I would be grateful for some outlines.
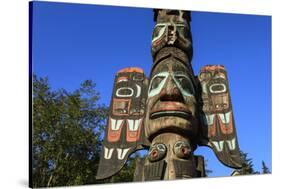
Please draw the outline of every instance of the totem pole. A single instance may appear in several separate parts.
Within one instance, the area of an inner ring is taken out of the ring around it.
[[[120,171],[126,162],[130,154],[141,149],[148,149],[147,157],[137,159],[134,181],[165,180],[182,178],[205,177],[204,157],[195,155],[194,152],[198,146],[208,146],[213,150],[217,157],[224,165],[234,168],[241,168],[241,163],[239,149],[234,122],[226,70],[222,65],[210,65],[202,67],[198,77],[194,75],[191,63],[193,52],[190,25],[191,18],[189,11],[155,9],[153,18],[156,23],[153,33],[151,51],[153,59],[153,63],[149,79],[144,74],[143,69],[132,67],[122,69],[116,74],[111,102],[110,111],[104,138],[97,178],[102,179],[110,177]]]

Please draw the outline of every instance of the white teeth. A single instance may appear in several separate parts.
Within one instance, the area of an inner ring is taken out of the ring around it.
[[[107,159],[111,159],[114,148],[107,149],[109,148],[104,147],[104,158]]]
[[[111,120],[111,129],[115,131],[119,130],[123,122],[123,120],[118,120],[110,118]]]
[[[236,147],[236,143],[235,145],[236,138],[231,139],[233,140],[228,140],[226,141],[230,150],[234,150]]]
[[[137,93],[136,98],[138,98],[140,96],[141,92],[141,87],[140,86],[136,84],[137,89]]]
[[[222,122],[222,123],[226,124],[227,123],[228,124],[230,120],[230,113],[232,112],[227,112],[229,113],[222,114],[218,114]]]
[[[142,120],[143,119],[136,120],[132,120],[128,119],[127,122],[128,122],[129,130],[132,131],[137,131],[139,127]]]
[[[118,158],[120,160],[124,159],[124,158],[129,150],[131,148],[123,149],[117,148]]]
[[[212,141],[213,144],[219,153],[220,152],[223,150],[224,141]]]

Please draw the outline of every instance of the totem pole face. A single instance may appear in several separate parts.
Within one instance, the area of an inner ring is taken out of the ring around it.
[[[196,106],[195,90],[192,76],[184,64],[180,62],[173,58],[169,58],[157,64],[152,73],[149,87],[148,92],[147,106],[145,122],[146,131],[146,136],[150,138],[155,134],[164,130],[174,129],[181,130],[188,135],[195,135],[197,131]]]
[[[180,49],[185,52],[188,56],[190,61],[192,57],[192,39],[190,29],[190,23],[189,25],[190,18],[187,12],[183,11],[173,10],[158,10],[157,17],[158,18],[154,21],[158,21],[154,28],[152,37],[151,50],[153,58],[155,58],[155,57],[159,51],[165,47],[175,47]]]

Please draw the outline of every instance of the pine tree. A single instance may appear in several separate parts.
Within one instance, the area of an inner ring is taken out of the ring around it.
[[[240,151],[242,163],[242,168],[237,170],[235,171],[237,171],[239,175],[244,175],[255,174],[259,174],[259,172],[255,171],[253,167],[253,165],[252,158],[249,158],[247,153],[245,153],[242,151]]]
[[[271,173],[269,169],[266,165],[264,161],[262,161],[262,174],[270,174]]]

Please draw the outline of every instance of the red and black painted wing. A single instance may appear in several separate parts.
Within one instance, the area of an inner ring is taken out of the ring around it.
[[[204,132],[203,136],[202,145],[206,145],[212,148],[216,155],[219,160],[228,167],[237,168],[241,168],[241,160],[240,153],[234,120],[233,113],[232,105],[230,97],[229,86],[228,84],[227,73],[224,67],[220,65],[213,65],[209,66],[204,66],[200,71],[198,78],[200,82],[201,88],[202,112],[201,116],[203,131]]]
[[[135,151],[142,148],[147,142],[144,136],[144,124],[145,107],[147,96],[148,81],[142,69],[133,67],[131,68],[126,68],[121,70],[116,74],[111,102],[109,115],[103,143],[97,175],[96,179],[102,179],[107,178],[117,173],[124,165],[129,155]]]

